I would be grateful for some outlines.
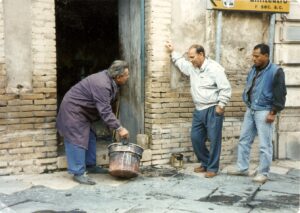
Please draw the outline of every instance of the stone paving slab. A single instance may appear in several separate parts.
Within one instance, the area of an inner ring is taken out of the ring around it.
[[[219,212],[226,213],[248,213],[250,209],[250,208],[237,207],[231,206],[218,205],[213,203],[188,200],[181,200],[177,202],[174,202],[168,209],[168,211],[158,211],[159,213],[161,212],[174,213],[184,213],[188,212],[193,213],[221,213]]]
[[[262,190],[257,193],[254,199],[256,201],[268,202],[272,202],[272,204],[277,204],[279,208],[281,204],[284,204],[290,206],[295,206],[295,207],[299,206],[299,194],[295,195],[296,194],[290,194],[277,192],[269,191]]]
[[[214,203],[224,204],[236,206],[242,206],[246,204],[249,199],[255,194],[259,187],[257,184],[251,183],[251,182],[247,184],[237,182],[234,184],[230,184],[222,186],[221,186],[212,194],[210,196],[207,200]]]
[[[299,209],[298,208],[288,209],[274,209],[262,208],[258,207],[260,208],[256,208],[251,211],[251,213],[299,213]]]
[[[249,176],[254,176],[256,172],[257,168],[257,164],[250,164],[249,172]],[[229,172],[227,171],[232,171],[236,169],[236,166],[234,165],[229,165],[225,167],[224,167],[221,172],[226,174]]]
[[[296,187],[300,181],[299,177],[287,174],[288,175],[282,175],[271,173],[269,175],[269,181],[267,182],[275,182],[273,181],[282,182],[288,182],[294,184]]]
[[[28,189],[33,186],[31,185],[33,184],[23,182],[21,181],[17,181],[13,179],[4,177],[5,178],[0,178],[0,193],[7,194],[12,194],[16,192]],[[9,177],[11,176],[6,176]]]
[[[300,171],[300,161],[284,160],[279,160],[272,162],[272,165],[276,165],[281,167],[293,169],[299,169]]]
[[[290,169],[291,168],[287,168],[276,166],[271,166],[270,168],[270,172],[272,173],[284,175],[288,173]]]
[[[58,206],[57,205],[57,204],[44,203],[36,202],[25,202],[27,203],[22,203],[18,205],[10,207],[11,208],[3,209],[4,213],[6,211],[10,212],[9,211],[16,213],[14,212],[27,213],[40,212],[41,208],[43,210],[60,211],[64,211],[66,209]],[[73,209],[68,209],[68,211],[75,210]]]
[[[299,178],[300,180],[300,169],[291,169],[288,173],[288,175],[294,176]]]
[[[210,212],[219,212],[223,213],[230,212],[278,212],[282,213],[289,212],[297,212],[299,206],[290,204],[296,204],[299,199],[299,192],[295,191],[300,187],[299,182],[298,171],[290,168],[288,174],[271,174],[271,180],[262,185],[253,182],[252,177],[236,176],[227,175],[221,172],[214,178],[204,178],[204,174],[197,174],[193,172],[194,166],[186,165],[181,171],[170,167],[155,167],[149,170],[135,178],[128,180],[115,178],[108,175],[89,175],[96,180],[97,185],[92,186],[80,185],[74,182],[71,176],[65,172],[61,172],[50,174],[0,177],[0,212],[31,212],[39,210],[57,210],[69,212],[75,210],[92,213],[105,212],[127,213],[154,212],[172,213],[201,212],[205,213]],[[277,198],[283,199],[287,197],[286,202],[276,202]],[[5,188],[3,184],[8,184]]]
[[[269,191],[285,193],[292,194],[296,194],[296,195],[300,193],[299,188],[299,182],[296,186],[296,184],[291,182],[277,181],[269,181],[267,182],[261,186],[260,190],[265,190]]]

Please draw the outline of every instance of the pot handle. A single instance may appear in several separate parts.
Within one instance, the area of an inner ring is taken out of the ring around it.
[[[128,144],[128,140],[126,138],[122,138],[121,141],[122,145],[127,145]]]

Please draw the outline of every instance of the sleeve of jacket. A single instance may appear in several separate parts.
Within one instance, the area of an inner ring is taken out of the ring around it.
[[[121,126],[119,121],[116,117],[112,110],[111,101],[112,98],[110,94],[111,94],[111,90],[110,85],[92,85],[91,88],[94,101],[95,101],[96,107],[98,111],[101,118],[107,126],[113,129],[117,129]]]
[[[173,63],[174,63],[176,67],[178,67],[181,72],[188,76],[190,75],[190,71],[193,67],[193,65],[183,57],[180,53],[173,51],[171,55]]]
[[[274,99],[273,104],[273,110],[277,112],[278,112],[284,109],[285,105],[287,90],[286,92],[285,75],[282,68],[279,68],[276,73],[274,77],[273,86],[273,95]]]
[[[222,107],[226,106],[229,101],[231,97],[231,93],[232,93],[230,82],[229,82],[225,73],[224,68],[222,68],[218,70],[216,74],[216,83],[219,90],[219,94],[218,99],[219,103],[217,104],[220,105]]]

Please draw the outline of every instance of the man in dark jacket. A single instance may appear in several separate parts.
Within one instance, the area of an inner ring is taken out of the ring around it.
[[[85,174],[86,169],[88,173],[103,173],[107,172],[102,168],[96,166],[96,137],[95,132],[91,128],[92,122],[101,118],[108,127],[115,130],[121,138],[126,138],[129,134],[127,130],[122,126],[112,111],[111,103],[116,97],[118,90],[118,86],[125,84],[129,77],[129,70],[128,63],[120,60],[115,60],[108,69],[91,75],[82,80],[69,90],[64,97],[59,109],[56,125],[59,133],[64,137],[64,141],[67,159],[69,173],[74,175],[73,179],[78,182],[84,184],[94,185],[96,183]]]
[[[247,110],[245,114],[240,136],[238,148],[237,170],[227,172],[230,174],[237,175],[248,175],[250,149],[256,135],[258,135],[260,146],[260,162],[257,175],[254,177],[253,181],[263,183],[267,181],[272,159],[273,152],[272,141],[272,137],[274,129],[274,121],[277,113],[284,109],[286,97],[286,91],[285,78],[283,69],[274,64],[269,61],[269,46],[265,44],[257,44],[253,50],[253,59],[254,65],[248,75],[245,89],[243,95],[243,100],[247,106]]]

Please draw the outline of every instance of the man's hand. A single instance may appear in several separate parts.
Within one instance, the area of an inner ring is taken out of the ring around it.
[[[171,53],[174,49],[174,48],[171,42],[169,41],[167,41],[165,45],[169,52]]]
[[[223,115],[225,110],[224,108],[221,108],[218,104],[215,109],[217,114],[219,115]]]
[[[129,136],[129,133],[127,129],[123,127],[121,129],[117,131],[120,138],[127,138],[128,140]]]
[[[269,123],[273,123],[274,121],[276,116],[275,115],[275,114],[270,113],[267,115],[266,122]]]

